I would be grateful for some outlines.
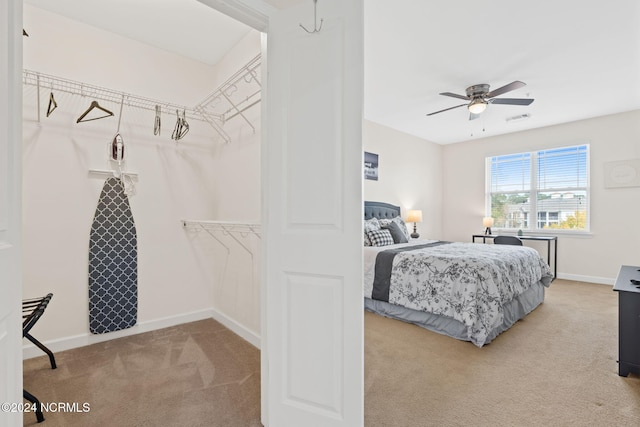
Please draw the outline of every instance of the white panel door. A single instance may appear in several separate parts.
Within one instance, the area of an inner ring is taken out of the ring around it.
[[[22,61],[22,0],[2,0],[0,4],[0,71],[0,403],[22,403],[22,397],[21,271],[20,248],[21,239],[20,220],[21,209],[20,184],[22,153],[22,88],[21,83]],[[22,425],[22,414],[7,412],[4,405],[0,415],[0,426],[15,426]]]
[[[363,93],[363,6],[361,0],[320,0],[317,9],[318,21],[323,18],[322,31],[309,35],[298,24],[313,30],[313,1],[308,1],[270,15],[267,40],[266,137],[263,148],[263,291],[262,366],[263,394],[263,423],[269,427],[363,426],[363,309],[362,286],[362,150],[361,132]]]

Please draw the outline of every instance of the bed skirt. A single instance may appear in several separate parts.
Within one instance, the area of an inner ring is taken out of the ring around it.
[[[365,298],[365,309],[380,315],[414,324],[432,331],[465,341],[470,341],[468,327],[461,322],[452,318],[414,310],[382,301]],[[545,287],[541,280],[503,307],[504,318],[502,324],[493,329],[488,336],[485,345],[490,342],[501,333],[505,331],[533,310],[544,301]]]

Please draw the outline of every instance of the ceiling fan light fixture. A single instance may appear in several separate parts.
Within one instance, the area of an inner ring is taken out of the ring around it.
[[[475,98],[468,106],[468,110],[473,114],[479,114],[485,111],[487,104],[484,100],[480,98]]]
[[[514,81],[490,92],[490,84],[479,84],[470,86],[466,88],[466,95],[461,95],[449,92],[441,92],[440,95],[454,98],[464,100],[465,103],[426,114],[429,116],[466,106],[470,113],[469,120],[474,120],[478,118],[480,114],[484,112],[489,104],[528,106],[534,101],[533,99],[517,98],[495,98],[503,94],[520,88],[526,86],[525,82],[518,81]]]

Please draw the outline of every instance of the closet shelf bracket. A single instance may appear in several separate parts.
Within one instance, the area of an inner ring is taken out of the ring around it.
[[[233,241],[247,252],[251,261],[251,284],[255,290],[255,256],[251,246],[246,244],[247,238],[252,235],[260,239],[261,237],[261,228],[260,224],[252,223],[229,222],[223,221],[183,220],[181,222],[185,230],[191,230],[195,232],[205,232],[213,239],[219,243],[226,251],[226,255],[221,273],[220,280],[224,282],[232,252],[233,244],[228,245],[229,241],[225,237],[232,239]]]
[[[218,134],[224,141],[226,143],[230,143],[231,139],[227,133],[224,130],[221,125],[216,122],[216,120],[206,114],[202,107],[198,106],[197,105],[196,110],[205,120],[205,121],[211,125],[211,126]]]

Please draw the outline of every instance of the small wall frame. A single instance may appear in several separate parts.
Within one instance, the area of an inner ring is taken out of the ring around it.
[[[364,152],[364,178],[370,180],[378,180],[378,170],[379,166],[378,159],[378,154],[368,152]]]

